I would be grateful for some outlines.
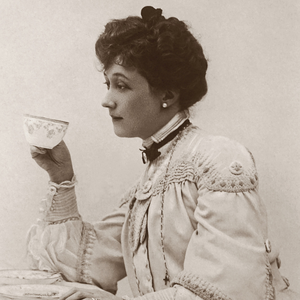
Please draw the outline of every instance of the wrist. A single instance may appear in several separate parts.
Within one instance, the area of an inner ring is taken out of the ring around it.
[[[74,178],[74,172],[72,167],[70,170],[61,172],[58,172],[54,174],[49,174],[50,180],[52,182],[59,184],[65,181],[72,181],[73,176]]]

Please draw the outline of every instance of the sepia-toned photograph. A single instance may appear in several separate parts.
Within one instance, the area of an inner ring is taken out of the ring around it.
[[[262,0],[188,0],[184,1],[174,0],[1,0],[0,37],[0,139],[2,144],[0,154],[0,299],[49,300],[132,300],[300,300],[300,9],[300,1]]]

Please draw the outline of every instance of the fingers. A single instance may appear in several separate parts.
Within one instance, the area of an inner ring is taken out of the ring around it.
[[[63,294],[59,297],[59,300],[62,300],[67,298],[73,294],[77,292],[77,289],[75,288],[73,288],[71,289],[67,292]]]
[[[84,290],[80,289],[82,290],[75,288],[73,288],[67,292],[60,297],[59,300],[66,300],[64,299],[71,300],[79,300],[87,298],[91,298],[93,297],[93,293],[89,291]]]
[[[31,145],[30,146],[30,150],[32,158],[36,157],[37,155],[42,154],[42,155],[47,153],[47,149],[42,148]]]

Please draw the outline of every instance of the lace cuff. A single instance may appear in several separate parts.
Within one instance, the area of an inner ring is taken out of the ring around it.
[[[64,181],[59,184],[55,183],[56,182],[49,181],[49,185],[55,187],[56,189],[63,188],[70,188],[74,187],[77,183],[77,180],[75,175],[74,175],[71,181]]]
[[[45,199],[42,199],[41,203],[40,212],[42,216],[43,221],[48,222],[52,224],[64,222],[70,220],[75,220],[80,219],[80,214],[79,216],[77,205],[75,192],[75,188],[74,188],[77,183],[76,177],[74,176],[71,181],[65,181],[59,184],[50,181],[48,191]]]

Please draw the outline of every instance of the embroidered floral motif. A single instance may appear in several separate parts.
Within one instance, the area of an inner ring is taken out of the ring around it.
[[[243,173],[243,168],[242,164],[236,161],[235,161],[231,163],[229,167],[230,172],[235,175],[239,175]]]
[[[96,238],[96,236],[93,225],[89,224],[90,223],[83,222],[82,232],[78,255],[78,262],[76,267],[77,275],[77,281],[79,282],[92,284],[92,281],[89,270],[91,256],[93,252],[93,248]]]
[[[244,170],[239,175],[228,172],[226,175],[220,173],[217,167],[211,162],[209,157],[196,153],[191,159],[179,160],[175,161],[170,168],[169,174],[166,179],[168,185],[188,181],[192,182],[198,185],[198,187],[203,186],[212,191],[221,191],[233,193],[243,192],[254,189],[258,184],[258,177],[254,167],[248,170]],[[153,196],[160,194],[162,192],[164,184],[163,180],[166,174],[161,174],[161,175],[154,186]]]
[[[188,272],[182,272],[174,278],[171,283],[171,286],[174,286],[176,284],[180,285],[186,288],[194,293],[200,297],[204,300],[231,300],[231,298],[227,296],[223,293],[216,287],[210,283],[200,278],[196,275]]]

